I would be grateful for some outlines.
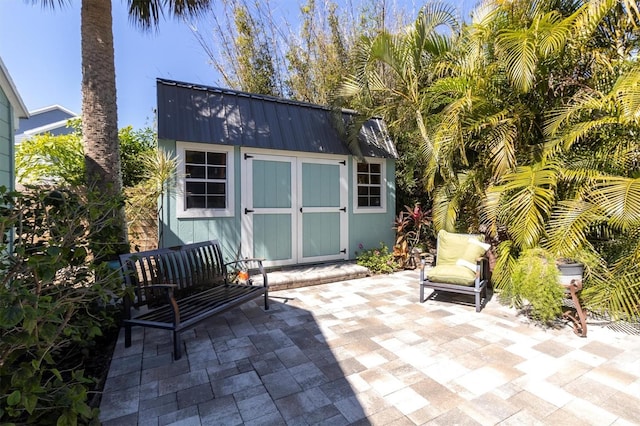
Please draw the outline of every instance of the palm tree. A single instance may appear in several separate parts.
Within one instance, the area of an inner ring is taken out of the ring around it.
[[[390,129],[396,136],[401,157],[398,167],[398,183],[405,182],[411,185],[418,170],[428,169],[418,180],[425,183],[427,188],[433,189],[432,178],[441,169],[437,160],[439,152],[427,130],[430,117],[441,106],[431,103],[425,93],[429,86],[447,72],[449,56],[460,30],[460,20],[454,8],[443,3],[429,3],[424,6],[415,22],[399,34],[390,34],[384,31],[373,37],[363,37],[355,48],[354,72],[346,78],[339,91],[339,95],[350,99],[350,105],[368,116],[376,115],[383,116]]]
[[[82,93],[82,130],[86,169],[86,179],[88,187],[103,195],[120,197],[122,190],[122,184],[118,137],[115,75],[111,0],[83,0],[81,7]],[[194,16],[208,8],[212,0],[128,0],[129,17],[145,31],[156,26],[165,11],[175,17]],[[126,241],[126,223],[123,214],[116,220],[113,229],[119,243],[123,245]],[[70,0],[31,0],[46,6],[53,7],[70,3]]]

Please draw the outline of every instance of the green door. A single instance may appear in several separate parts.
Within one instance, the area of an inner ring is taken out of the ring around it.
[[[266,266],[281,265],[295,263],[295,244],[293,232],[295,222],[293,192],[295,158],[252,154],[246,154],[244,160],[244,171],[242,186],[242,230],[243,248],[250,247],[250,256],[267,259]],[[243,254],[247,252],[244,248]]]
[[[342,259],[347,259],[347,185],[346,158],[300,158],[249,152],[243,154],[242,183],[242,255],[263,258],[266,266],[272,266]]]
[[[331,260],[346,259],[347,239],[346,231],[347,227],[347,185],[346,162],[332,159],[303,159],[298,162],[300,181],[298,188],[299,211],[298,232],[298,256],[299,262],[310,262]]]

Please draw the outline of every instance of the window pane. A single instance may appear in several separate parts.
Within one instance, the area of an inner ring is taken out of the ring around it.
[[[370,202],[370,206],[380,207],[381,205],[381,201],[380,197],[371,197]]]
[[[208,179],[225,179],[226,177],[226,167],[209,167],[207,168],[208,174]]]
[[[193,196],[190,195],[186,196],[186,207],[187,209],[192,208],[205,208],[206,206],[206,198],[203,196]]]
[[[358,174],[358,184],[368,184],[369,182],[369,175],[365,174]]]
[[[204,166],[200,166],[186,165],[185,168],[186,177],[188,178],[192,178],[201,179],[205,178],[205,168]]]
[[[374,186],[376,187],[370,187],[369,190],[370,195],[374,196],[380,196],[381,192],[381,188],[378,186]]]
[[[225,186],[227,186],[223,183],[213,183],[209,182],[208,184],[207,182],[207,194],[210,195],[225,195]]]
[[[188,163],[205,164],[205,152],[196,151],[192,151],[186,150],[185,153],[185,162]]]
[[[368,197],[358,197],[358,207],[368,207],[369,205],[369,201]]]
[[[365,196],[369,195],[369,188],[365,186],[358,186],[358,195],[361,196]]]
[[[369,165],[370,167],[370,171],[371,173],[380,174],[381,172],[381,164],[374,163]]]
[[[207,164],[212,165],[226,165],[226,153],[222,153],[208,152],[207,155]]]
[[[186,185],[186,190],[187,194],[192,195],[196,195],[205,194],[205,183],[203,182],[187,182]]]
[[[381,181],[381,176],[379,175],[371,175],[370,179],[370,183],[373,184],[380,185]]]
[[[360,172],[368,173],[369,171],[369,165],[366,163],[358,163],[357,166],[357,171]]]
[[[225,202],[225,197],[223,196],[208,196],[207,199],[207,208],[211,208],[222,209],[226,207]]]

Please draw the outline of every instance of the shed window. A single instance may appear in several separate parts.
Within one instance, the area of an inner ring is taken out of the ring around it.
[[[179,172],[182,176],[179,185],[181,193],[178,199],[178,217],[199,217],[232,216],[233,212],[233,149],[228,147],[215,147],[203,144],[183,143],[177,143],[177,150],[181,161]]]
[[[386,195],[384,183],[385,179],[384,162],[377,159],[372,159],[365,162],[357,162],[355,165],[355,174],[354,179],[356,183],[354,198],[354,212],[380,212],[386,209]]]
[[[195,208],[212,209],[226,209],[226,183],[227,153],[185,150],[185,161],[184,165],[185,181],[185,201],[187,209]]]

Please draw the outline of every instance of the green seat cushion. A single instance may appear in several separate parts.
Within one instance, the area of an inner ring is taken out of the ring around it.
[[[483,242],[483,235],[461,234],[451,233],[441,229],[438,234],[438,239],[436,265],[455,265],[458,260],[462,259],[468,262],[476,263],[478,258],[485,254],[487,246]],[[469,243],[472,239],[481,244]]]
[[[463,285],[466,286],[473,286],[475,282],[475,278],[476,274],[467,267],[453,264],[455,265],[438,265],[427,271],[426,272],[427,279],[432,282]]]

